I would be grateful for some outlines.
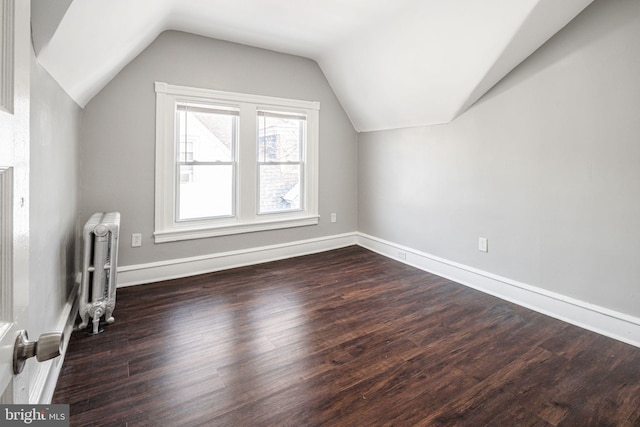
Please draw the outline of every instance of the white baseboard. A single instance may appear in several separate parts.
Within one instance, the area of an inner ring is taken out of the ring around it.
[[[357,233],[357,244],[385,256],[497,297],[580,327],[640,348],[640,318],[635,317],[549,291],[454,262],[361,233]]]
[[[63,331],[63,342],[61,355],[53,359],[43,362],[35,364],[37,372],[30,386],[29,401],[33,404],[50,404],[52,399],[60,372],[63,364],[66,351],[72,332],[78,310],[78,291],[79,283],[76,283],[69,295],[68,299],[60,316],[56,329],[58,331]]]
[[[339,235],[282,244],[166,261],[119,267],[118,272],[118,287],[130,286],[190,276],[244,266],[262,263],[331,250],[356,244],[385,256],[508,301],[594,332],[640,347],[640,319],[632,316],[493,274],[361,233],[349,233]],[[400,258],[399,253],[406,255],[404,259]]]
[[[123,287],[185,277],[249,265],[257,264],[336,249],[356,244],[356,233],[348,233],[338,235],[274,245],[187,258],[175,259],[166,261],[143,264],[124,266],[118,267],[118,287]]]

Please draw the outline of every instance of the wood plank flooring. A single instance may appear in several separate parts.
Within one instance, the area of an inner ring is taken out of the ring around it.
[[[594,334],[353,246],[330,252],[149,285],[119,289],[114,324],[105,326],[105,333],[94,336],[79,331],[73,334],[52,403],[70,403],[72,426],[442,426],[640,426],[640,349]]]

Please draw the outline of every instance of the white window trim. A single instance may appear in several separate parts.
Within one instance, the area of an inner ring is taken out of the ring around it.
[[[156,102],[156,161],[155,184],[155,220],[154,241],[158,243],[295,227],[317,225],[319,221],[318,208],[318,163],[319,141],[319,102],[298,100],[229,92],[174,85],[163,82],[155,82]],[[245,115],[258,110],[268,108],[307,114],[307,138],[305,152],[306,156],[303,181],[305,197],[303,209],[299,211],[268,214],[257,214],[256,166],[257,146],[241,142],[251,138],[257,145],[257,125],[240,125],[239,162],[236,190],[237,209],[235,217],[205,220],[176,222],[175,217],[176,182],[175,171],[175,106],[177,101],[188,102],[223,103],[239,107],[241,119],[245,110]],[[247,164],[244,168],[241,163]]]

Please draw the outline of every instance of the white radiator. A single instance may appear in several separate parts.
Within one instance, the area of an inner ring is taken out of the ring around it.
[[[80,288],[79,314],[81,318],[81,323],[78,327],[79,330],[87,327],[89,317],[93,318],[93,335],[100,332],[100,321],[103,316],[107,323],[113,323],[114,319],[112,315],[116,301],[118,240],[120,223],[120,213],[114,212],[93,214],[86,223],[83,230],[83,261],[82,280]]]

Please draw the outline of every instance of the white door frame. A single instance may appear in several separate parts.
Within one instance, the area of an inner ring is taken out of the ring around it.
[[[30,125],[30,69],[31,65],[30,0],[0,0],[0,269],[0,369],[0,393],[3,403],[29,403],[29,366],[19,375],[13,375],[13,350],[18,331],[26,329],[29,303],[29,246],[30,232],[29,221]]]

